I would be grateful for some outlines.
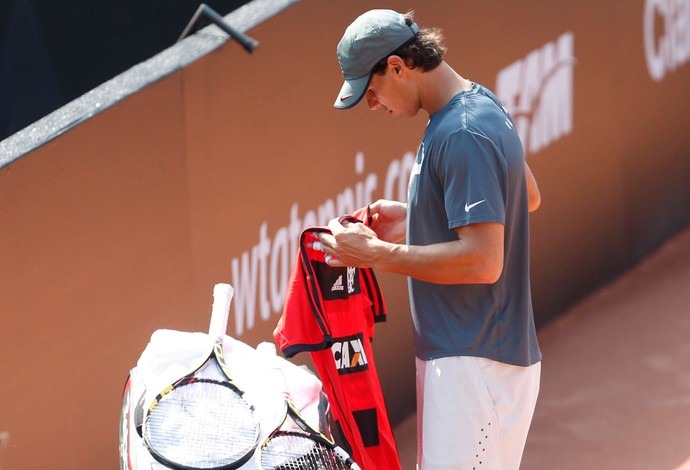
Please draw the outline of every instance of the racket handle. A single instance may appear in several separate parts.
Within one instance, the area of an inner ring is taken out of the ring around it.
[[[229,313],[230,304],[234,293],[234,289],[230,284],[224,283],[219,283],[214,286],[213,295],[214,299],[213,302],[211,318],[209,329],[209,336],[216,341],[221,340],[224,336],[226,331]]]

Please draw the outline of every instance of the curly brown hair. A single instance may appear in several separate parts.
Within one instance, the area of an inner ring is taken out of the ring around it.
[[[440,64],[447,49],[443,43],[443,36],[441,28],[420,28],[420,30],[411,41],[404,44],[387,56],[381,59],[372,69],[372,74],[385,74],[387,67],[387,58],[394,55],[401,57],[409,68],[420,68],[424,73],[434,69]],[[408,26],[414,24],[414,11],[409,11],[403,15]]]

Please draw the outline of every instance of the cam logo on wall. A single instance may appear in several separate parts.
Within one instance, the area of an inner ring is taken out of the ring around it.
[[[680,66],[690,61],[690,0],[646,0],[644,11],[644,45],[647,68],[650,76],[655,82],[663,80],[667,72],[673,72]],[[656,27],[664,24],[660,29]]]
[[[499,71],[497,76],[496,93],[510,112],[514,120],[526,153],[536,153],[556,141],[571,133],[573,128],[573,71],[575,63],[574,50],[574,33],[566,32],[554,41],[549,42]]]

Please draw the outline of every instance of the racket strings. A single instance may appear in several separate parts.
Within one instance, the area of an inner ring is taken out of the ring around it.
[[[270,438],[261,450],[261,470],[335,470],[351,468],[335,451],[316,441],[304,434],[296,432],[282,432]]]
[[[147,420],[145,431],[148,444],[160,456],[179,465],[197,468],[211,468],[239,461],[252,451],[258,437],[258,426],[251,408],[243,398],[224,383],[210,380],[196,380],[183,385],[179,385],[163,396],[151,411]]]

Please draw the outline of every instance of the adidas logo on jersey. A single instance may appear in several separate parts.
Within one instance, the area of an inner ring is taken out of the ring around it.
[[[356,295],[361,292],[359,275],[358,274],[358,268],[350,267],[331,267],[322,262],[313,263],[315,279],[319,286],[320,292],[324,300],[348,300],[352,295]]]
[[[344,276],[340,275],[333,284],[331,288],[331,292],[338,291],[343,291],[344,289],[343,281],[343,277]]]

